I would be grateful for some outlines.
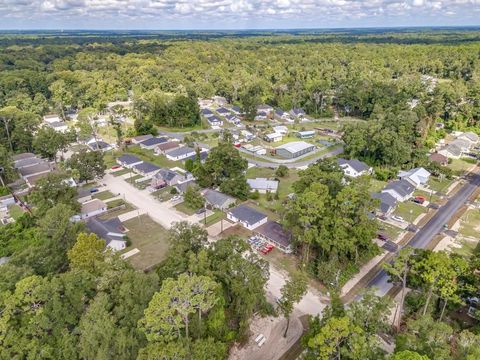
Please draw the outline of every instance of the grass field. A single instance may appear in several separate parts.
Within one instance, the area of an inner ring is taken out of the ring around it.
[[[109,212],[110,213],[103,214],[98,217],[102,220],[106,220],[111,219],[118,216],[129,212],[136,209],[133,205],[127,202],[125,202],[125,207],[121,209]]]
[[[8,209],[10,217],[12,217],[15,221],[25,213],[23,209],[18,205],[14,204],[15,205],[11,205]]]
[[[386,234],[388,236],[393,240],[397,238],[398,236],[402,231],[403,230],[397,227],[382,222],[380,225],[379,232],[382,233]]]
[[[380,192],[387,184],[387,182],[386,181],[382,181],[375,179],[373,178],[374,177],[370,178],[370,190],[373,192]]]
[[[166,256],[169,247],[168,238],[168,231],[154,221],[147,215],[141,215],[140,217],[131,219],[123,223],[128,230],[127,235],[131,242],[131,245],[123,251],[126,252],[136,248],[140,250],[139,253],[127,259],[136,269],[143,270],[150,268],[164,260]]]
[[[423,196],[428,201],[432,201],[430,202],[435,203],[439,200],[440,200],[439,196],[435,195],[436,194],[431,195],[430,193],[420,190],[415,190],[415,191],[413,194],[414,198],[416,196]]]
[[[476,160],[472,159],[453,159],[451,163],[447,166],[449,167],[453,170],[460,174],[466,172],[470,167],[471,169],[472,165],[476,163]]]
[[[103,201],[109,199],[116,196],[108,190],[105,191],[103,191],[95,193],[92,196],[92,198],[98,199]]]
[[[167,186],[167,187],[155,191],[151,193],[152,195],[160,201],[167,201],[171,199],[171,198],[175,195],[171,193],[171,190],[174,188],[171,186]]]
[[[120,170],[117,170],[111,173],[113,176],[117,177],[127,174],[131,172],[134,172],[130,169],[128,168],[124,168]]]
[[[427,212],[429,210],[428,209],[415,203],[411,201],[406,201],[402,203],[398,203],[397,209],[396,209],[394,213],[395,215],[403,217],[404,221],[412,222],[420,215]]]
[[[436,177],[430,177],[430,179],[428,183],[429,188],[437,192],[443,192],[445,193],[450,185],[452,184],[454,180],[445,178],[442,180]]]
[[[466,212],[462,218],[461,225],[459,230],[460,234],[466,237],[480,238],[480,209],[471,209]]]
[[[206,218],[206,224],[203,219],[200,221],[198,221],[202,224],[205,224],[206,227],[210,226],[216,223],[222,219],[223,216],[224,218],[224,214],[222,211],[218,210],[214,210],[214,213],[210,215]]]
[[[177,210],[185,214],[190,216],[195,214],[196,210],[190,208],[184,203],[186,202],[184,202],[177,204],[175,207]]]
[[[116,199],[107,203],[108,209],[112,209],[114,208],[125,204],[125,201],[122,199]]]

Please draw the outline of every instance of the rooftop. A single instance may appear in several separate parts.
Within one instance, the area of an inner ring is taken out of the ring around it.
[[[391,195],[390,194],[385,192],[380,192],[382,193],[372,193],[372,198],[381,200],[380,201],[380,208],[381,212],[386,213],[392,208],[396,206],[397,202],[395,198]]]
[[[234,202],[235,200],[234,198],[230,196],[215,190],[209,189],[208,189],[204,191],[203,195],[207,202],[213,205],[221,207],[226,203],[229,202]]]
[[[296,141],[294,142],[290,142],[279,146],[275,149],[284,149],[292,153],[294,153],[302,151],[310,148],[314,148],[315,146],[309,143],[301,141]]]
[[[200,161],[204,161],[208,156],[208,151],[201,151],[199,155],[200,155]],[[189,156],[183,160],[187,160],[190,159],[195,161],[197,156],[197,154],[196,154]]]
[[[415,189],[415,187],[406,180],[401,179],[403,180],[398,180],[391,182],[385,186],[384,190],[388,190],[390,189],[396,191],[399,195],[404,196],[412,194]]]
[[[148,134],[144,135],[141,135],[133,137],[132,140],[136,141],[137,142],[141,142],[154,137],[152,136],[154,135]]]
[[[255,232],[260,234],[269,239],[270,239],[284,247],[288,247],[291,243],[291,232],[284,230],[283,226],[277,222],[272,221],[268,221],[256,229],[255,228]]]
[[[18,170],[21,176],[25,177],[26,176],[37,174],[42,172],[46,172],[52,170],[52,168],[48,162],[44,161],[41,162],[34,165],[22,168]]]
[[[241,221],[245,222],[250,225],[256,224],[258,222],[268,217],[266,216],[268,215],[261,213],[261,212],[246,205],[240,205],[228,211],[233,215],[233,216]]]
[[[105,149],[109,147],[111,147],[111,145],[103,141],[97,141],[89,144],[92,150],[100,150]]]
[[[342,158],[339,158],[337,161],[340,166],[347,165],[353,168],[355,171],[360,172],[369,170],[370,168],[367,164],[363,162],[356,159],[347,160]]]
[[[137,157],[133,155],[128,154],[124,154],[118,158],[118,161],[127,165],[133,164],[136,163],[143,161]]]
[[[153,146],[159,144],[164,143],[168,141],[168,138],[164,137],[152,137],[141,142],[140,144],[146,146]]]
[[[179,143],[174,141],[170,141],[172,142],[168,142],[157,145],[157,149],[164,151],[176,148],[177,147],[179,147]]]
[[[185,181],[181,183],[178,183],[174,186],[180,191],[178,192],[184,193],[190,185],[191,186],[197,186],[197,185],[194,179],[190,179],[190,180]]]
[[[275,192],[277,191],[278,185],[279,182],[275,180],[271,180],[264,178],[257,178],[255,179],[247,179],[247,182],[251,189],[256,190],[263,190]]]
[[[195,153],[195,149],[188,147],[180,147],[167,152],[166,154],[170,156],[175,157],[182,156],[188,154]]]
[[[87,214],[94,211],[102,209],[107,207],[106,203],[98,199],[94,199],[83,203],[81,207],[81,213],[83,214]]]
[[[85,224],[90,231],[106,241],[106,246],[113,240],[124,240],[124,236],[123,233],[125,229],[118,217],[116,217],[111,219],[103,221],[96,218],[92,218]]]
[[[143,162],[139,164],[133,166],[134,169],[142,173],[147,174],[148,174],[155,171],[160,170],[160,167],[159,167],[154,164],[147,162]]]
[[[32,158],[36,157],[36,155],[32,153],[22,153],[20,154],[19,154],[12,156],[12,160],[15,161],[23,160],[25,159]]]

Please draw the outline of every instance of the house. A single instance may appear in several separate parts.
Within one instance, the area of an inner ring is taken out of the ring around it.
[[[388,193],[398,201],[403,202],[409,199],[412,195],[416,187],[409,182],[410,181],[404,180],[397,180],[389,183],[382,191],[382,193]]]
[[[277,147],[276,152],[279,156],[290,159],[298,157],[307,153],[311,152],[315,149],[315,145],[301,141],[296,142],[290,142]]]
[[[218,117],[217,116],[213,116],[208,118],[207,119],[207,120],[210,126],[221,126],[223,125],[223,121]]]
[[[54,114],[49,114],[51,115],[45,115],[43,118],[43,122],[49,124],[57,122],[61,122],[63,121],[59,116]]]
[[[235,198],[218,191],[210,189],[206,189],[203,193],[206,202],[211,208],[223,210],[230,208],[236,202]]]
[[[443,166],[449,165],[448,164],[448,157],[439,153],[434,153],[429,156],[429,160],[433,162],[437,163]]]
[[[250,141],[254,139],[255,137],[256,136],[252,133],[246,130],[243,130],[242,129],[241,134],[245,139],[246,141]]]
[[[315,137],[316,133],[314,130],[309,130],[311,131],[301,131],[297,132],[297,137],[301,138],[302,139],[307,139]]]
[[[151,186],[154,188],[161,188],[167,186],[171,186],[175,185],[180,182],[186,180],[184,175],[180,175],[180,174],[172,170],[168,169],[160,169],[152,178]]]
[[[469,141],[472,145],[474,145],[478,144],[479,140],[479,136],[476,134],[472,132],[465,132],[458,136],[457,139],[465,140]]]
[[[180,146],[178,142],[174,141],[169,141],[171,142],[167,142],[157,145],[154,150],[154,151],[156,155],[164,154],[168,151],[179,147]]]
[[[25,178],[24,179],[29,188],[33,188],[39,180],[40,180],[46,177],[51,173],[49,172],[45,172],[39,174],[31,175]]]
[[[450,159],[459,159],[462,155],[463,151],[458,147],[452,144],[450,144],[445,147],[439,150],[438,153]]]
[[[11,205],[15,204],[15,198],[11,195],[0,196],[0,207],[7,207]]]
[[[239,223],[246,228],[250,230],[253,230],[264,224],[268,221],[268,216],[246,205],[243,204],[231,209],[227,213],[227,219],[228,219],[235,223]]]
[[[290,118],[290,114],[279,108],[275,110],[274,114],[274,118],[278,120],[289,120]]]
[[[137,157],[129,154],[125,154],[117,158],[116,162],[120,165],[127,168],[131,168],[136,165],[140,164],[144,161]]]
[[[292,237],[291,232],[285,230],[281,224],[277,222],[273,221],[269,221],[255,229],[254,233],[259,237],[270,243],[285,253],[293,253]]]
[[[92,199],[92,200],[82,203],[81,207],[81,211],[80,215],[73,216],[76,221],[80,220],[84,220],[88,218],[94,217],[98,215],[106,212],[108,207],[106,203],[98,199]]]
[[[161,168],[151,163],[147,162],[142,162],[142,163],[132,166],[133,170],[139,174],[144,176],[145,177],[150,177],[157,173]]]
[[[241,115],[242,113],[241,108],[238,106],[232,106],[230,110],[231,110],[231,112],[237,115]]]
[[[187,188],[191,186],[194,187],[198,186],[193,178],[190,179],[182,182],[177,183],[175,186],[175,187],[180,194],[182,194],[186,192]]]
[[[304,110],[305,109],[299,108],[294,108],[290,110],[289,114],[295,118],[301,118],[305,116],[306,114]]]
[[[32,153],[19,153],[21,154],[13,155],[12,157],[12,161],[14,162],[27,159],[34,158],[36,157],[36,155]]]
[[[46,161],[37,157],[30,157],[32,158],[27,158],[19,160],[15,160],[14,163],[14,168],[16,169],[20,169],[22,168],[32,166]]]
[[[50,127],[54,130],[58,132],[64,133],[68,131],[68,125],[63,121],[58,121],[54,122],[49,122],[48,125]]]
[[[398,175],[399,178],[402,179],[409,181],[413,186],[417,187],[421,185],[425,185],[428,181],[430,176],[431,175],[429,171],[428,171],[422,167],[418,168],[415,168],[408,171],[400,171]]]
[[[170,160],[175,161],[182,160],[188,157],[196,154],[196,150],[192,148],[188,147],[181,147],[169,151],[165,153],[165,156]]]
[[[259,105],[256,107],[257,113],[262,112],[266,113],[267,115],[274,111],[273,107],[269,105],[263,104],[261,105]]]
[[[260,193],[275,192],[277,191],[279,182],[275,180],[271,180],[264,178],[256,178],[254,179],[247,179],[247,183],[250,187],[252,192],[253,191],[257,191]]]
[[[200,112],[202,116],[206,118],[210,118],[210,117],[214,116],[214,114],[210,109],[204,108],[203,110],[202,108]]]
[[[111,145],[103,141],[99,140],[97,141],[91,142],[87,145],[91,148],[91,150],[95,151],[97,150],[105,152],[113,149],[114,147]]]
[[[472,146],[472,144],[469,140],[457,138],[448,144],[457,147],[463,152],[461,153],[468,152]]]
[[[241,121],[237,116],[232,114],[229,114],[225,116],[225,119],[229,122],[234,124],[237,125],[241,123]]]
[[[281,125],[279,126],[275,126],[273,127],[273,131],[280,134],[285,135],[288,133],[288,128],[285,126]]]
[[[378,193],[374,193],[372,194],[372,198],[377,199],[380,201],[379,210],[380,213],[386,216],[389,216],[395,209],[397,205],[397,201],[395,197],[394,197],[388,192],[382,192]]]
[[[157,146],[160,144],[168,142],[168,138],[164,137],[153,137],[151,138],[140,142],[140,148],[152,150]]]
[[[356,159],[347,160],[340,157],[337,161],[339,165],[342,169],[345,175],[348,176],[356,178],[357,177],[368,174],[372,172],[372,168],[363,162],[360,161]]]
[[[266,149],[260,145],[254,146],[250,144],[247,144],[243,146],[244,149],[252,153],[259,155],[266,155]]]
[[[146,140],[153,138],[153,135],[149,134],[145,134],[147,135],[140,135],[132,138],[131,141],[134,144],[138,144]]]
[[[272,133],[265,135],[265,140],[269,142],[278,142],[282,140],[283,139],[283,135],[280,133],[275,132],[273,133]]]
[[[257,112],[257,114],[254,119],[255,121],[259,121],[266,120],[268,117],[268,113],[264,111],[261,111]]]
[[[102,220],[95,218],[91,218],[86,222],[86,226],[91,233],[95,233],[98,237],[104,239],[106,244],[106,248],[110,249],[114,251],[119,251],[125,249],[127,245],[126,239],[124,234],[126,230],[121,222],[118,217],[107,220]]]
[[[46,174],[52,171],[53,169],[51,165],[47,162],[43,161],[41,162],[31,166],[25,167],[18,169],[18,171],[20,175],[23,179],[25,179],[32,176],[42,174]]]
[[[198,155],[200,159],[201,164],[202,163],[207,159],[208,155],[208,151],[204,150],[205,151],[201,151]],[[188,158],[182,159],[185,161],[189,160],[196,161],[197,159],[197,153],[194,153],[196,154],[186,157]]]
[[[216,108],[216,112],[222,116],[224,116],[231,113],[230,112],[227,108],[221,107],[217,109]]]

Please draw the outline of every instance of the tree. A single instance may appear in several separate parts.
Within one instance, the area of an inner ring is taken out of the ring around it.
[[[72,155],[70,159],[66,161],[66,166],[72,169],[77,171],[78,175],[78,180],[80,182],[93,180],[97,177],[104,177],[106,167],[104,163],[103,153],[100,151],[93,151],[81,150],[80,152]]]
[[[65,151],[68,145],[68,139],[66,135],[53,129],[49,127],[43,127],[39,129],[39,130],[33,142],[34,149],[42,156],[46,157],[51,160],[56,160],[56,156],[59,151]]]
[[[279,307],[282,313],[287,320],[287,325],[283,336],[286,337],[288,331],[290,320],[290,316],[293,310],[294,304],[299,302],[307,292],[308,280],[306,274],[297,271],[293,273],[288,281],[284,285],[281,289],[281,297],[279,303]]]
[[[385,269],[390,276],[392,281],[400,281],[402,286],[401,295],[398,305],[398,317],[395,313],[394,321],[398,332],[400,329],[400,324],[403,313],[404,304],[406,292],[407,282],[407,278],[409,274],[413,264],[413,259],[411,258],[414,251],[412,247],[407,247],[400,250],[399,254],[392,263],[386,263],[384,266]]]
[[[412,351],[407,350],[399,352],[393,354],[393,356],[389,359],[394,360],[431,360],[427,357],[429,356],[421,355],[419,353]]]
[[[184,201],[187,206],[192,209],[195,210],[199,209],[203,207],[205,201],[199,190],[200,189],[196,186],[188,186],[185,192],[184,197]]]
[[[12,159],[10,154],[7,150],[3,145],[0,145],[0,166],[2,169],[0,172],[0,176],[1,176],[5,184],[7,184],[15,179],[16,175],[16,173],[13,167],[13,164]],[[0,187],[2,183],[0,181]]]
[[[288,176],[289,171],[288,167],[284,165],[281,165],[276,169],[275,174],[278,177],[283,177]]]
[[[77,238],[77,240],[73,247],[67,253],[71,268],[77,270],[83,270],[93,272],[97,269],[98,264],[96,263],[103,261],[104,257],[105,241],[98,238],[96,234],[92,234],[80,233]]]
[[[76,213],[80,210],[80,205],[76,200],[77,193],[75,188],[70,186],[67,180],[68,177],[64,174],[50,173],[46,176],[38,181],[34,189],[29,196],[28,199],[36,208],[36,212],[40,215],[44,214],[50,208],[58,204],[62,204],[66,205]]]

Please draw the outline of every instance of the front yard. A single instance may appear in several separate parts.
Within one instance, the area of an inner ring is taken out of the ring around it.
[[[182,202],[178,204],[175,207],[177,210],[189,216],[194,215],[197,210],[189,208],[185,203],[186,202]]]
[[[454,180],[445,178],[442,181],[440,178],[431,176],[429,180],[428,185],[429,188],[437,192],[440,192],[445,193],[450,185],[452,184]]]
[[[453,159],[451,163],[447,166],[449,167],[460,175],[465,172],[474,165],[477,161],[474,159]]]
[[[398,204],[397,208],[394,213],[395,215],[400,216],[406,221],[408,222],[412,222],[420,215],[427,212],[428,210],[427,208],[417,204],[412,201],[404,201],[406,202],[398,203]]]
[[[115,195],[109,191],[107,190],[105,191],[103,191],[95,193],[92,196],[92,198],[102,200],[102,201],[115,197]]]
[[[154,221],[147,215],[141,215],[140,217],[131,219],[123,223],[128,230],[127,235],[131,243],[132,244],[122,252],[127,252],[135,248],[141,251],[140,252],[126,259],[137,269],[142,270],[149,269],[164,260],[168,251],[169,246],[168,237],[168,231]]]
[[[218,210],[214,210],[214,213],[210,215],[206,218],[206,222],[202,219],[203,220],[199,221],[200,223],[205,225],[205,227],[208,227],[218,222],[224,217],[224,213],[222,211]]]

